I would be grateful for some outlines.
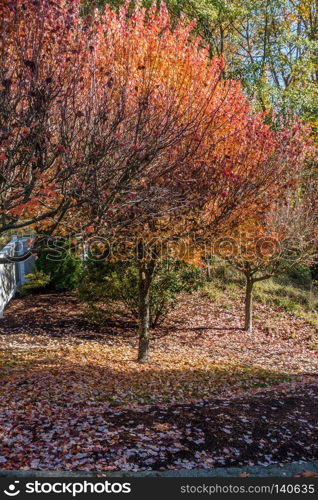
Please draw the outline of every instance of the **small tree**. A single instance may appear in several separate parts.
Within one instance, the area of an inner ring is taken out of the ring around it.
[[[210,243],[211,238],[233,234],[249,220],[251,225],[257,220],[264,220],[265,215],[275,199],[284,196],[286,201],[287,193],[299,187],[299,179],[303,172],[307,155],[314,153],[315,149],[308,134],[307,128],[295,122],[288,128],[284,128],[269,135],[261,133],[268,130],[258,116],[250,116],[250,129],[236,129],[233,122],[234,134],[225,135],[221,139],[224,150],[230,141],[227,155],[213,156],[215,166],[212,170],[213,174],[208,182],[200,170],[192,171],[192,196],[188,202],[177,208],[167,202],[165,206],[170,206],[170,215],[155,218],[148,214],[148,223],[142,227],[138,226],[138,234],[142,237],[138,247],[137,258],[139,269],[139,282],[140,290],[139,303],[140,337],[138,361],[148,362],[149,346],[149,319],[150,303],[149,298],[158,260],[165,257],[162,247],[171,246],[178,256],[179,249],[184,241],[191,246],[190,260],[194,260],[206,253],[206,245]],[[253,284],[248,276],[248,293],[250,297]],[[174,185],[177,193],[179,188],[178,182]]]
[[[139,315],[139,271],[134,261],[130,262],[118,261],[114,262],[104,261],[87,261],[85,267],[79,287],[79,296],[88,306],[89,313],[92,318],[98,320],[108,319],[116,311],[128,313],[138,321]],[[176,306],[178,295],[183,291],[190,293],[198,289],[202,282],[200,269],[180,261],[163,261],[157,267],[156,272],[150,292],[150,328],[156,328],[166,317],[170,310]]]
[[[238,235],[234,245],[234,252],[226,259],[244,275],[246,281],[245,300],[245,315],[244,330],[251,332],[253,328],[253,290],[255,283],[268,279],[272,276],[285,273],[300,265],[310,266],[318,261],[317,245],[318,227],[317,181],[311,180],[301,187],[286,191],[282,200],[274,202],[262,220],[251,222],[249,233],[242,233]]]

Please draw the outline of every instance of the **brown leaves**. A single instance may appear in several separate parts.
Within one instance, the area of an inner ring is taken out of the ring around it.
[[[287,372],[295,370],[295,363],[299,364],[299,371],[315,370],[313,360],[317,361],[300,332],[297,340],[285,338],[282,330],[278,330],[274,339],[267,337],[258,326],[255,339],[239,330],[240,318],[234,310],[230,310],[231,300],[222,308],[196,295],[184,298],[165,326],[153,332],[151,364],[145,366],[136,364],[136,330],[133,323],[119,322],[99,328],[86,322],[73,294],[46,294],[13,301],[0,325],[4,330],[0,338],[1,355],[0,359],[1,381],[0,404],[0,467],[10,469],[71,470],[122,470],[173,469],[262,464],[266,465],[313,458],[317,452],[316,418],[317,383],[292,381],[264,388],[265,385],[285,380]],[[282,315],[281,322],[287,326],[288,316]],[[296,319],[298,330],[306,326]],[[245,471],[241,477],[249,477]]]

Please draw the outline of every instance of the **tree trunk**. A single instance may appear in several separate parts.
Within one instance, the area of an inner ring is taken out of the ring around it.
[[[309,292],[308,305],[310,310],[312,310],[314,307],[314,281],[311,277],[310,280],[310,285]]]
[[[246,280],[245,309],[245,325],[244,329],[249,332],[252,332],[253,328],[253,287],[254,283],[252,279],[248,278]]]
[[[208,258],[206,260],[206,275],[207,281],[211,282],[211,260],[212,259]]]
[[[139,336],[138,359],[138,363],[147,363],[149,360],[149,348],[150,308],[150,291],[155,269],[156,260],[152,259],[149,263],[139,262]]]

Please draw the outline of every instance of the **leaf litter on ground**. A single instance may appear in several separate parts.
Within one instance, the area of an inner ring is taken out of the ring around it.
[[[151,363],[142,366],[135,362],[137,340],[135,323],[120,318],[103,326],[90,324],[85,318],[83,309],[73,294],[46,294],[14,300],[1,323],[0,348],[1,384],[0,399],[0,468],[13,469],[67,470],[131,470],[168,469],[263,464],[316,459],[318,450],[317,427],[317,352],[312,348],[313,328],[302,320],[282,311],[275,311],[278,327],[269,334],[264,324],[273,311],[257,305],[259,319],[253,337],[240,329],[239,304],[233,302],[233,314],[199,295],[184,296],[179,307],[171,313],[164,325],[153,332]]]

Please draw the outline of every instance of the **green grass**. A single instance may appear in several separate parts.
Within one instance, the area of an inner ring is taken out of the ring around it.
[[[256,301],[267,305],[271,307],[279,307],[293,314],[298,317],[302,317],[318,330],[318,290],[316,285],[312,290],[302,285],[288,281],[288,277],[283,278],[272,278],[266,281],[259,283],[255,288],[254,297]]]

